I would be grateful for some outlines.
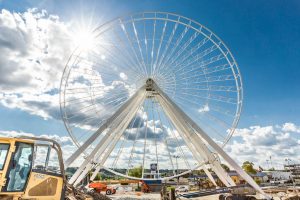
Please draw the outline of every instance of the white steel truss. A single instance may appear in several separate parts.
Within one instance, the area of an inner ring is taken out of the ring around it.
[[[211,174],[207,169],[205,165],[209,165],[223,183],[228,187],[235,186],[235,184],[228,174],[222,167],[218,155],[222,157],[234,170],[255,189],[262,194],[269,198],[256,183],[216,142],[212,139],[186,114],[166,95],[152,79],[148,79],[145,85],[138,90],[116,113],[93,135],[67,160],[67,166],[71,164],[76,158],[86,150],[99,135],[105,132],[106,133],[100,141],[87,156],[79,168],[69,181],[70,184],[78,185],[91,169],[96,169],[90,179],[93,180],[101,168],[103,168],[114,173],[116,172],[103,166],[123,133],[133,119],[139,108],[147,98],[155,98],[162,108],[166,115],[179,132],[191,152],[198,162],[200,166],[204,171],[213,184],[217,185],[214,180]],[[117,173],[119,175],[127,177],[125,174]],[[179,175],[175,175],[168,178],[172,178]],[[212,148],[216,153],[212,152]],[[143,179],[143,175],[142,178],[136,178],[139,179]],[[162,179],[168,179],[166,178],[159,178]]]

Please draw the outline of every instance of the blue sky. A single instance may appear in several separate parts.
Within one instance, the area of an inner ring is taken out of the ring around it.
[[[2,1],[0,7],[13,11],[24,11],[29,8],[35,7],[47,10],[49,13],[58,15],[63,20],[73,20],[79,18],[79,20],[92,19],[94,25],[129,13],[141,11],[165,11],[177,13],[195,20],[206,26],[215,32],[229,47],[239,64],[243,79],[244,87],[244,105],[240,125],[247,126],[254,124],[259,124],[263,125],[272,124],[279,124],[288,121],[292,121],[296,123],[300,123],[299,112],[300,114],[300,94],[299,89],[300,81],[299,77],[300,73],[300,51],[297,50],[300,44],[300,40],[299,36],[300,30],[300,5],[299,1],[291,1],[287,2],[279,1],[259,1],[255,2],[251,1],[197,1],[118,1],[72,1],[72,4],[68,1],[26,1],[22,4],[14,1]]]
[[[206,26],[222,39],[232,52],[239,66],[243,79],[244,99],[241,119],[238,127],[241,129],[254,130],[248,127],[255,126],[265,127],[272,126],[278,134],[285,133],[283,124],[292,123],[298,131],[300,121],[300,92],[299,88],[300,82],[300,1],[240,1],[236,0],[220,1],[129,1],[37,1],[11,1],[1,0],[0,8],[13,12],[23,13],[32,8],[44,9],[49,14],[57,15],[61,23],[75,23],[74,27],[88,24],[93,27],[116,17],[139,11],[163,11],[176,13],[195,20]],[[36,134],[56,134],[67,137],[67,133],[60,119],[59,110],[47,110],[53,113],[52,118],[43,117],[43,114],[37,114],[29,109],[22,110],[17,106],[9,106],[0,104],[0,130],[7,131],[19,131]],[[299,137],[297,131],[291,131],[289,136],[298,141]],[[2,88],[6,88],[5,81],[1,81]],[[0,45],[6,39],[1,38]],[[235,141],[242,142],[241,138]],[[62,64],[67,61],[62,59]],[[61,74],[57,73],[60,79]],[[72,27],[68,27],[72,32]],[[10,76],[9,72],[5,76]]]

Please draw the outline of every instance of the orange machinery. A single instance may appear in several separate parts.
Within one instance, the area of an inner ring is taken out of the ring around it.
[[[137,184],[141,182],[141,191],[145,193],[149,193],[150,192],[150,188],[144,181],[134,180],[110,180],[108,181],[101,181],[93,182],[89,184],[89,188],[93,188],[96,192],[100,193],[102,191],[106,191],[104,192],[108,195],[114,194],[116,193],[116,189],[112,187],[109,187],[108,184],[121,184],[137,183]]]
[[[94,192],[100,193],[102,191],[106,191],[104,192],[108,195],[114,194],[116,193],[116,189],[112,187],[107,186],[105,183],[99,182],[93,182],[89,184],[89,188],[92,188],[96,191]]]

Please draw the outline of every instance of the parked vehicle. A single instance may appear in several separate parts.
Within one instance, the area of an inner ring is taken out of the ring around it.
[[[188,192],[189,190],[188,186],[179,186],[175,188],[175,191],[178,192]]]

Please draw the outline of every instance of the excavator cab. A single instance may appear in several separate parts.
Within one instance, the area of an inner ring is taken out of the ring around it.
[[[14,138],[0,138],[0,199],[30,199],[45,200],[50,199],[55,200],[64,199],[64,190],[66,181],[65,178],[63,161],[62,156],[62,152],[59,145],[55,141],[50,139],[30,137]]]

